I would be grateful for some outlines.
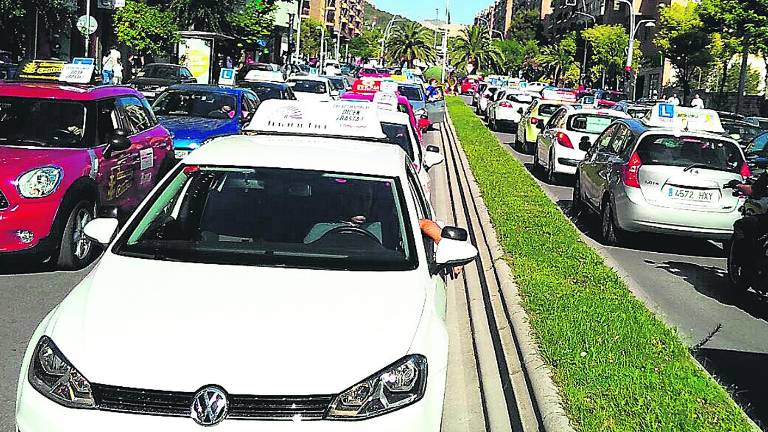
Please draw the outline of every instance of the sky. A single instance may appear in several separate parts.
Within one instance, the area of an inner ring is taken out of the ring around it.
[[[441,20],[445,18],[445,7],[446,0],[367,0],[379,9],[395,14],[401,15],[413,20],[418,21],[429,19],[435,19],[435,9],[438,8]],[[449,3],[452,23],[472,24],[476,13],[492,4],[494,0],[449,0]]]

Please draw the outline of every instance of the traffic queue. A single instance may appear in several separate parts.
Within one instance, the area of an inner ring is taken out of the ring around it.
[[[757,179],[765,170],[768,132],[749,120],[727,113],[700,108],[683,107],[664,101],[628,101],[625,95],[607,91],[583,92],[491,76],[487,81],[472,77],[466,90],[478,115],[485,117],[491,129],[513,133],[511,145],[518,151],[533,155],[533,170],[549,183],[574,185],[570,213],[577,218],[595,217],[600,226],[599,237],[603,244],[611,246],[628,244],[637,234],[648,233],[705,239],[722,243],[727,256],[729,277],[736,293],[750,288],[762,292],[768,291],[765,281],[768,274],[768,238],[760,233],[766,230],[753,227],[747,237],[755,237],[760,247],[743,247],[744,234],[733,228],[745,224],[745,218],[768,214],[768,198],[743,185],[757,183],[755,190],[762,190],[768,178]]]
[[[248,430],[261,426],[281,430],[303,424],[305,430],[440,431],[447,368],[446,281],[460,267],[473,261],[478,253],[464,229],[440,223],[432,206],[429,170],[444,162],[439,147],[426,145],[423,134],[445,118],[444,101],[429,97],[421,83],[382,77],[358,79],[344,95],[326,78],[298,76],[274,81],[255,80],[228,86],[173,84],[153,95],[153,105],[135,88],[52,81],[0,82],[0,159],[11,161],[0,166],[0,260],[19,256],[64,269],[84,268],[102,250],[102,257],[89,274],[36,328],[23,360],[16,401],[17,430],[54,432],[72,429],[124,431],[147,430],[181,431],[216,424],[220,430]],[[213,341],[216,351],[200,341]]]

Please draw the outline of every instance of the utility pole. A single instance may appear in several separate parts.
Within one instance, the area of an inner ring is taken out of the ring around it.
[[[304,0],[298,0],[297,22],[298,22],[297,28],[296,45],[296,63],[298,63],[301,58],[301,25],[302,21],[303,7]]]
[[[85,53],[84,57],[89,57],[90,51],[90,34],[86,30],[84,38],[85,45],[84,52]],[[91,0],[86,0],[86,12],[85,14],[87,22],[86,28],[90,29],[91,19],[90,13],[91,7]]]

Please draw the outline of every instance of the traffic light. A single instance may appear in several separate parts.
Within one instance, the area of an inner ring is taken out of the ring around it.
[[[633,75],[633,70],[631,66],[625,66],[624,69],[624,79],[627,80],[631,80]]]

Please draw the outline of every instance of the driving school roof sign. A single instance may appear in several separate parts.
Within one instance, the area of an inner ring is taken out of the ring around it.
[[[261,104],[252,121],[244,130],[256,132],[343,137],[371,138],[380,139],[387,137],[383,134],[374,104],[357,102],[332,102],[298,103],[294,101],[280,100],[267,100]]]
[[[24,80],[51,81],[58,81],[65,63],[64,61],[56,60],[32,60],[20,66],[19,77]]]
[[[719,116],[714,110],[681,107],[666,103],[659,103],[652,108],[643,120],[646,125],[654,127],[659,127],[701,132],[720,133],[724,132]]]

